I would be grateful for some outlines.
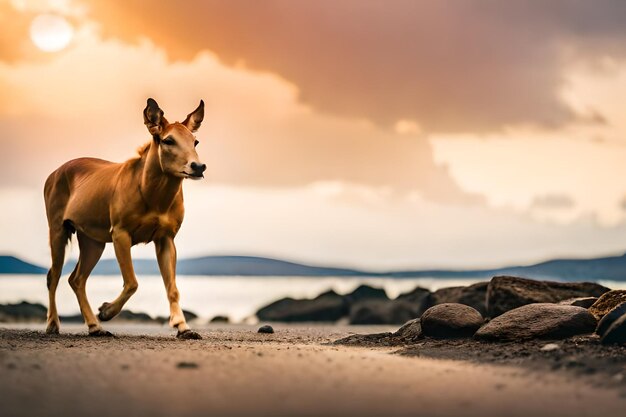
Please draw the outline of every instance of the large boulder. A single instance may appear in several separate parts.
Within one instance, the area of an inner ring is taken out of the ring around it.
[[[421,312],[419,305],[415,305],[401,300],[366,300],[354,304],[350,306],[349,319],[350,324],[401,324],[414,318],[418,317]]]
[[[46,320],[47,314],[47,308],[40,304],[23,301],[15,304],[6,304],[0,305],[0,322],[42,322]]]
[[[601,344],[619,344],[621,345],[626,344],[626,315],[623,315],[614,321],[611,325],[606,331],[601,338]]]
[[[610,311],[618,305],[626,301],[626,290],[611,290],[601,295],[595,303],[590,307],[589,306],[589,311],[598,319],[600,319]]]
[[[389,299],[384,289],[373,287],[363,284],[350,293],[345,295],[344,298],[347,303],[352,304],[360,302],[366,300],[378,299],[379,300],[387,300]]]
[[[467,305],[455,303],[444,303],[432,307],[425,311],[420,319],[421,331],[424,336],[442,339],[461,338],[471,337],[480,327],[484,321],[482,315],[475,309]]]
[[[289,298],[285,298],[274,302],[258,310],[256,314],[259,319],[263,321],[286,322],[314,322],[318,321],[329,322],[334,322],[347,315],[348,309],[346,302],[342,296],[331,290],[321,294],[317,297],[313,299],[304,299],[300,300]]]
[[[457,303],[467,305],[472,307],[484,315],[486,314],[486,295],[489,282],[481,282],[468,286],[463,286],[442,288],[431,294],[431,305],[434,305],[446,303]]]
[[[561,339],[580,334],[592,333],[596,327],[597,321],[589,311],[581,307],[544,303],[537,303],[523,306],[506,312],[490,321],[478,330],[474,336],[476,339],[490,341],[514,341],[532,339]]]
[[[418,286],[409,292],[400,294],[395,300],[400,300],[416,304],[429,304],[430,302],[431,292],[427,289]]]
[[[602,318],[599,322],[595,332],[599,335],[603,336],[611,325],[618,319],[622,316],[626,314],[626,302],[623,302],[615,307],[602,317]]]
[[[142,312],[135,312],[128,310],[123,310],[112,320],[116,322],[122,321],[129,322],[147,323],[150,322],[155,322],[157,321],[147,314]]]
[[[407,293],[402,294],[393,300],[379,297],[366,299],[351,304],[350,309],[349,320],[351,324],[402,324],[412,319],[419,317],[430,305],[430,292],[426,289],[418,287]]]
[[[567,299],[581,297],[599,297],[610,289],[595,283],[586,282],[574,283],[566,283],[547,281],[539,281],[523,278],[507,276],[496,276],[490,281],[487,289],[486,304],[488,316],[494,318],[508,311],[527,304],[538,303],[557,303]]]

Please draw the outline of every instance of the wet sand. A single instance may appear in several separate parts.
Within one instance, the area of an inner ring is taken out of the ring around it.
[[[256,326],[232,325],[212,325],[198,329],[205,339],[198,341],[176,341],[171,330],[157,326],[106,326],[118,337],[101,339],[88,338],[82,326],[64,326],[61,336],[46,336],[39,327],[0,326],[0,416],[66,416],[79,415],[102,416],[244,416],[403,416],[414,415],[437,416],[622,416],[626,407],[626,398],[619,386],[602,386],[583,376],[522,365],[517,366],[409,356],[404,348],[335,346],[327,343],[352,333],[370,333],[393,330],[387,327],[359,326],[297,326],[275,325],[275,334],[257,334]]]

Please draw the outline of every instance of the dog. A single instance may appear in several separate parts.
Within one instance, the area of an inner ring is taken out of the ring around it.
[[[176,285],[176,250],[174,239],[182,224],[184,213],[182,183],[184,179],[202,179],[206,164],[200,163],[196,148],[199,142],[194,135],[204,119],[204,103],[201,99],[199,106],[181,122],[168,123],[155,99],[149,98],[143,113],[144,123],[153,139],[138,150],[139,156],[122,163],[118,163],[92,158],[74,159],[62,165],[47,178],[43,189],[48,223],[52,263],[47,278],[49,300],[46,333],[59,334],[60,325],[55,296],[65,257],[65,250],[72,234],[76,233],[80,252],[78,263],[69,278],[69,283],[77,297],[81,312],[91,336],[111,336],[110,332],[103,330],[100,322],[109,320],[119,314],[125,304],[138,288],[131,257],[131,247],[136,244],[154,242],[159,267],[165,286],[170,308],[169,324],[177,329],[177,337],[183,339],[201,339],[200,335],[189,328],[179,304],[179,292]],[[101,304],[97,317],[92,310],[86,295],[86,282],[108,242],[112,242],[124,282],[122,293],[115,300]]]

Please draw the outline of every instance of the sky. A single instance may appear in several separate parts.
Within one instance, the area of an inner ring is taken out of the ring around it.
[[[203,99],[206,103],[204,123],[198,132],[200,160],[208,165],[205,181],[184,183],[186,217],[176,241],[180,258],[214,254],[239,254],[269,256],[304,262],[374,269],[489,267],[531,263],[555,257],[589,257],[626,252],[626,105],[626,3],[617,0],[585,1],[460,0],[455,2],[394,0],[294,1],[188,1],[181,3],[158,0],[0,0],[0,251],[46,266],[50,262],[42,190],[47,175],[67,160],[87,155],[121,162],[134,156],[137,148],[151,139],[141,119],[147,97],[156,98],[169,121],[183,119]],[[134,257],[154,257],[152,245],[133,248]]]

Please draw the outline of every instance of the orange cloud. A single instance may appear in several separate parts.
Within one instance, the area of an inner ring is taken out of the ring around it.
[[[161,49],[148,42],[132,46],[116,40],[102,41],[92,27],[86,26],[79,30],[74,46],[45,63],[0,64],[0,88],[11,93],[0,97],[0,118],[4,133],[0,141],[11,156],[0,168],[5,179],[31,184],[41,183],[46,174],[69,158],[88,155],[118,160],[131,157],[134,149],[149,139],[140,115],[147,97],[155,96],[171,120],[183,117],[203,98],[207,103],[206,119],[199,133],[201,156],[208,166],[207,176],[213,182],[237,185],[272,186],[296,186],[318,181],[338,180],[377,186],[387,186],[404,191],[417,190],[424,196],[442,201],[466,201],[475,199],[464,193],[451,181],[446,169],[433,163],[430,143],[422,136],[411,134],[398,135],[364,120],[334,117],[317,113],[298,101],[298,88],[275,75],[225,66],[212,54],[205,52],[186,62],[169,62]],[[22,160],[27,157],[32,168],[24,170]],[[19,178],[13,179],[14,172],[21,172]]]
[[[183,7],[174,2],[132,0],[121,2],[98,0],[89,3],[89,15],[101,23],[104,34],[131,42],[147,37],[166,50],[169,57],[176,60],[188,60],[201,50],[214,51],[225,63],[275,72],[299,87],[299,99],[319,111],[338,115],[369,119],[386,127],[392,127],[400,119],[416,120],[425,132],[482,132],[498,130],[506,125],[529,123],[554,127],[575,119],[577,115],[559,98],[558,93],[563,84],[562,70],[568,59],[566,50],[592,60],[607,53],[624,55],[624,49],[626,4],[619,2],[552,1],[548,4],[543,2],[507,1],[418,2],[411,0],[382,1],[378,0],[310,1],[273,0],[261,2],[188,0]]]

